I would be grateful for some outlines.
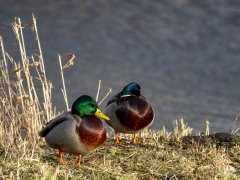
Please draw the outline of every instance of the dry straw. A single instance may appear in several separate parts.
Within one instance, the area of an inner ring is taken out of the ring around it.
[[[2,59],[0,62],[1,73],[0,78],[1,81],[0,86],[1,90],[0,97],[1,119],[0,125],[1,145],[5,151],[5,159],[8,157],[16,158],[18,163],[22,159],[34,161],[38,161],[34,156],[37,146],[41,140],[37,137],[37,133],[40,127],[50,119],[56,115],[52,110],[51,93],[51,83],[47,80],[43,60],[41,48],[36,25],[36,20],[33,15],[33,22],[31,26],[34,31],[38,45],[39,53],[34,55],[28,56],[25,47],[23,29],[26,26],[22,26],[20,19],[16,18],[14,23],[10,24],[14,32],[18,45],[18,49],[20,53],[21,61],[19,62],[13,61],[12,57],[5,51],[3,38],[0,36],[0,40]],[[35,71],[38,77],[33,77],[29,72]],[[35,88],[41,86],[42,94]],[[39,102],[39,97],[43,97],[43,102]],[[17,171],[17,179],[19,175],[19,171]],[[10,71],[9,67],[13,67]]]

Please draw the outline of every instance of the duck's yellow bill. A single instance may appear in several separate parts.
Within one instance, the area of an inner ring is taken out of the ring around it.
[[[105,115],[97,108],[96,113],[95,111],[95,116],[99,117],[100,118],[106,120],[110,120],[108,119],[110,118]]]

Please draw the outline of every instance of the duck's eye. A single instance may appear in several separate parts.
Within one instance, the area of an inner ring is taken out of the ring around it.
[[[94,104],[88,104],[92,107],[95,107]]]

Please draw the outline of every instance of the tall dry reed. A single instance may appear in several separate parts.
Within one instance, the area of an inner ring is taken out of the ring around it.
[[[1,113],[0,120],[0,140],[1,146],[5,151],[5,157],[10,156],[18,159],[27,158],[33,158],[36,146],[42,140],[37,136],[37,132],[39,131],[43,124],[56,115],[53,111],[51,97],[51,83],[47,80],[41,48],[40,42],[39,40],[35,17],[33,16],[31,25],[22,26],[20,18],[16,18],[14,22],[9,24],[13,30],[17,41],[17,49],[19,50],[21,61],[14,61],[10,54],[4,49],[4,40],[0,35],[0,44],[1,48],[0,65],[0,109]],[[25,47],[23,28],[31,28],[34,34],[38,48],[38,52],[29,56]],[[31,75],[32,71],[38,77]],[[43,97],[41,103],[38,97]],[[36,90],[41,87],[42,91]]]

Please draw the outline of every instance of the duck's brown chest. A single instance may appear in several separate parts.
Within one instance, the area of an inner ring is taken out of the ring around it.
[[[96,148],[103,144],[106,139],[106,131],[101,120],[94,116],[82,116],[82,122],[76,127],[76,131],[79,137],[79,141],[86,147],[84,148],[91,150]]]
[[[130,130],[138,131],[138,130],[142,129],[152,123],[154,117],[154,113],[151,105],[144,99],[133,96],[128,96],[130,97],[125,97],[120,99],[118,103],[118,108],[116,111],[116,115],[120,122],[123,126]]]

